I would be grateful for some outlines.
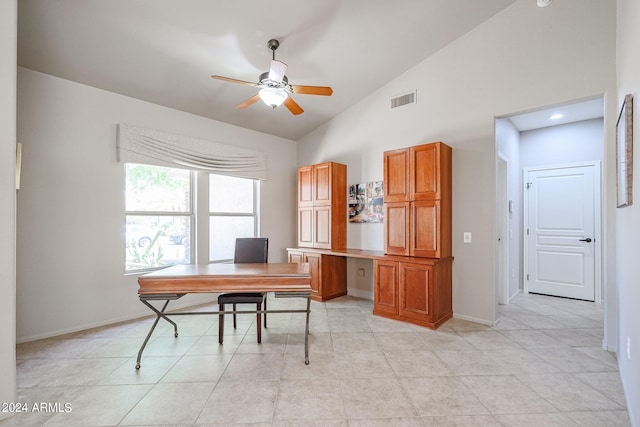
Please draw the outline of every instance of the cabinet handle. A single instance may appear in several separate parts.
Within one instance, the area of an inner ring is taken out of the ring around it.
[[[583,241],[588,243],[592,241],[592,239],[591,238],[588,238],[584,239],[579,239],[579,241]]]

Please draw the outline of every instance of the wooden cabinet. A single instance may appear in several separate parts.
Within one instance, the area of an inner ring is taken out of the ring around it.
[[[346,271],[346,258],[337,256],[326,255],[319,253],[288,249],[288,263],[309,263],[311,276],[312,299],[319,301],[324,301],[347,294]]]
[[[442,258],[451,256],[451,148],[440,141],[428,144],[390,151],[384,153],[384,206],[385,218],[384,237],[386,254],[419,257]]]
[[[451,273],[453,258],[449,257],[442,259],[414,258],[404,258],[400,261],[374,260],[374,314],[398,320],[402,320],[435,329],[452,317]]]
[[[298,246],[302,247],[332,249],[346,249],[347,199],[346,192],[346,166],[335,162],[328,162],[315,165],[300,167],[298,171]]]

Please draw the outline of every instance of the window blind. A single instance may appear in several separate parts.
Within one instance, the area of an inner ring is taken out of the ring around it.
[[[172,134],[157,130],[148,129],[119,122],[117,132],[116,145],[118,161],[122,163],[136,163],[196,170],[219,174],[245,178],[266,180],[266,153],[186,136]]]

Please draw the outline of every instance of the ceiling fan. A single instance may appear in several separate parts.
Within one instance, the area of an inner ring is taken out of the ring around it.
[[[293,85],[289,84],[287,76],[285,74],[288,66],[283,62],[275,59],[275,52],[279,45],[279,41],[275,39],[268,40],[267,46],[272,50],[272,59],[269,71],[262,73],[259,77],[258,83],[255,83],[212,74],[212,78],[229,82],[258,87],[260,89],[259,93],[236,106],[240,109],[246,108],[261,99],[270,107],[275,108],[283,104],[292,114],[297,115],[305,112],[290,96],[292,94],[303,94],[329,96],[333,93],[332,87],[320,86],[311,86]]]

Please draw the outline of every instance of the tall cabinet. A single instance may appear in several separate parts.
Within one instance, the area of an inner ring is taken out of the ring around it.
[[[374,314],[436,328],[453,316],[451,287],[452,275],[451,213],[452,152],[450,147],[440,142],[427,144],[384,152],[384,245],[385,259],[374,260]]]
[[[346,248],[347,198],[346,165],[333,162],[327,162],[298,168],[298,218],[297,223],[298,249],[288,251],[288,262],[305,262],[310,264],[312,279],[312,299],[322,301],[347,294],[346,271],[346,258],[320,254],[312,251],[305,251],[305,248],[339,250]]]
[[[443,258],[451,256],[451,211],[452,207],[451,192],[451,148],[439,142],[390,151],[384,153],[384,172],[385,254],[433,258]]]
[[[305,247],[327,249],[346,249],[347,198],[346,193],[346,165],[333,162],[327,162],[309,166],[299,167],[298,173],[298,247]]]

